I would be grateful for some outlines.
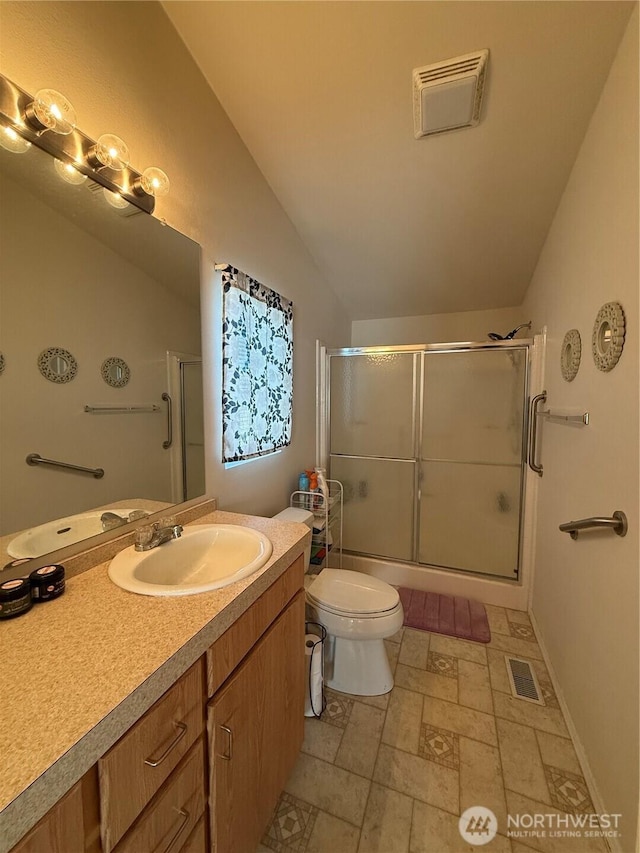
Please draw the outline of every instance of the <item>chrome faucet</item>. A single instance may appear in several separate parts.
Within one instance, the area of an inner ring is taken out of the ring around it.
[[[156,522],[151,526],[144,526],[135,531],[135,551],[147,551],[159,546],[167,542],[181,537],[183,530],[183,526],[175,523],[168,524],[166,520]]]

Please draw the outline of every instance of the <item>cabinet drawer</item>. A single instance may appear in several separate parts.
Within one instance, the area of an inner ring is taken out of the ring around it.
[[[207,693],[210,698],[249,652],[258,640],[302,587],[304,582],[304,558],[302,554],[227,630],[206,653],[207,669]]]
[[[11,853],[41,853],[46,850],[50,853],[83,853],[85,846],[82,795],[81,786],[83,782],[78,782],[40,821],[12,850]]]
[[[98,762],[100,786],[101,828],[104,853],[108,853],[112,850],[202,732],[204,727],[203,710],[203,678],[202,663],[200,659]]]
[[[195,828],[180,851],[180,853],[207,853],[206,838],[206,821],[204,815],[199,821]]]
[[[149,805],[135,825],[118,845],[114,853],[141,853],[141,851],[179,851],[187,841],[204,812],[205,806],[204,773],[204,752],[203,737],[199,741],[172,775],[168,782]]]

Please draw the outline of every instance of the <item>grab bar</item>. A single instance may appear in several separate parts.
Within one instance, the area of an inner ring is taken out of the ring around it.
[[[569,522],[559,525],[560,531],[569,533],[572,539],[577,539],[579,531],[604,527],[611,528],[618,536],[625,536],[628,529],[627,517],[623,511],[615,511],[612,517],[592,517]]]
[[[546,402],[547,394],[546,390],[537,395],[532,399],[530,407],[530,421],[529,430],[530,434],[528,462],[530,468],[541,477],[543,476],[543,467],[542,463],[537,464],[538,448],[538,416],[541,414],[538,409],[538,404]]]
[[[168,436],[161,446],[165,449],[171,448],[173,441],[173,432],[172,409],[172,401],[171,396],[165,392],[162,395],[162,400],[168,403],[167,416],[167,432]]]
[[[27,464],[32,466],[39,465],[47,465],[71,470],[83,473],[87,473],[98,479],[104,476],[104,469],[100,468],[90,468],[44,458],[35,452],[26,457]]]

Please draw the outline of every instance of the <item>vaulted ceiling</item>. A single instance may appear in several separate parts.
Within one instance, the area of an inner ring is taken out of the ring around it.
[[[318,265],[355,320],[513,306],[521,302],[633,6],[632,2],[542,0],[391,2],[329,2],[199,2],[167,0],[163,6]],[[482,119],[478,126],[415,140],[413,133],[411,69],[485,48],[491,50]]]

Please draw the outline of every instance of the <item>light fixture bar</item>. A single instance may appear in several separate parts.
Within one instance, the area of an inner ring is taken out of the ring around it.
[[[139,185],[142,175],[128,165],[120,170],[115,170],[105,166],[97,170],[89,165],[90,152],[95,150],[96,142],[77,128],[67,135],[62,135],[49,132],[38,132],[23,120],[23,116],[34,99],[31,95],[4,76],[0,74],[0,123],[13,129],[24,139],[64,162],[70,164],[79,172],[112,192],[116,193],[140,210],[152,214],[155,206],[155,196],[146,194],[141,195],[134,191],[134,187]]]

